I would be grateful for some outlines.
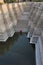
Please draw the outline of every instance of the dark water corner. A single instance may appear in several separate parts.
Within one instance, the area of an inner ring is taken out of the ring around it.
[[[26,36],[26,33],[21,33],[23,34],[17,33],[15,33],[13,37],[8,39],[6,42],[0,42],[0,65],[36,65],[35,60],[35,45],[33,45],[29,44],[29,41]],[[33,48],[33,46],[34,46],[34,47]]]

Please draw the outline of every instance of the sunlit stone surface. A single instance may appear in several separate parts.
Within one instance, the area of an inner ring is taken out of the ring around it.
[[[42,14],[43,12],[42,12],[43,11],[43,8],[42,5],[43,5],[43,3],[38,2],[37,4],[36,2],[25,2],[24,3],[22,2],[22,3],[10,3],[10,4],[2,4],[2,5],[0,5],[0,41],[6,41],[8,37],[12,37],[14,35],[15,32],[19,32],[21,29],[23,32],[29,32],[29,37],[30,37],[36,33],[36,31],[38,31],[37,29],[40,29],[42,31],[43,30],[43,22],[42,21],[43,20],[43,14]],[[29,29],[29,27],[31,28]],[[31,32],[33,32],[31,33]],[[2,34],[2,33],[4,33]],[[40,20],[39,20],[40,19]],[[31,29],[32,28],[32,29]],[[34,32],[35,32],[35,33]],[[34,33],[34,34],[33,34]]]
[[[0,35],[2,35],[2,37],[0,38],[0,41],[4,41],[6,39],[7,40],[8,37],[12,37],[15,32],[17,32],[17,31],[19,32],[21,29],[23,32],[28,32],[30,37],[32,37],[32,35],[36,34],[40,30],[42,34],[42,30],[43,30],[43,21],[42,20],[43,20],[43,3],[42,2],[40,3],[40,2],[36,3],[36,2],[24,2],[24,3],[22,2],[22,3],[10,3],[10,4],[2,4],[2,5],[0,5],[0,20],[2,20],[0,21],[0,31],[2,31],[3,35],[1,34]],[[6,36],[4,40],[1,40],[3,36],[3,35],[5,36],[4,33],[6,32]],[[29,27],[30,27],[30,30]],[[33,28],[31,29],[31,28]],[[38,31],[36,32],[36,31]],[[2,22],[1,22],[2,21]],[[32,31],[33,30],[33,31]],[[31,32],[32,32],[32,33]],[[39,34],[38,34],[39,35]],[[41,34],[40,34],[41,35]]]

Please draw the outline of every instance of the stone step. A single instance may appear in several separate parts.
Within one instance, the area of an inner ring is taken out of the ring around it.
[[[17,24],[17,19],[15,15],[14,16],[14,12],[13,9],[12,4],[8,4],[7,7],[8,5],[9,12],[10,18],[11,16],[11,21],[12,21],[14,26],[18,25]]]
[[[35,49],[36,51],[35,50],[36,54],[35,54],[36,55],[36,65],[43,65],[42,63],[42,60],[41,60],[40,44],[42,44],[40,43],[40,40],[38,40],[37,44],[35,45]],[[40,43],[40,44],[39,44]]]
[[[22,30],[23,31],[23,30],[27,32],[30,34],[27,36],[32,37],[33,35],[40,36],[42,31],[43,31],[43,3],[42,4],[40,2],[36,3],[36,2],[24,2],[24,3],[22,2],[22,3],[13,3],[13,4],[11,3],[10,4],[2,4],[2,5],[0,5],[0,41],[2,39],[2,40],[6,40],[8,37],[12,37],[16,31],[18,31]],[[2,27],[4,27],[2,28]],[[4,35],[5,35],[5,36]],[[4,37],[3,36],[4,36]]]
[[[41,41],[40,45],[41,57],[42,65],[43,65],[43,30],[42,33],[40,37]]]
[[[38,42],[38,38],[40,37],[36,36],[32,36],[30,40],[30,43],[36,44]]]
[[[18,6],[19,5],[14,3],[12,4],[14,9],[14,10],[16,14],[15,17],[17,14],[17,17],[20,17],[22,14]]]
[[[43,30],[43,15],[42,14],[39,22],[37,26],[37,28],[40,28],[41,30]],[[43,13],[42,13],[43,14]]]
[[[25,9],[21,6],[20,7],[21,11],[23,16],[29,16],[29,12],[23,10]]]
[[[5,33],[0,33],[0,42],[5,42],[8,38],[7,32],[3,32]]]
[[[7,4],[4,4],[2,5],[2,9],[1,10],[2,10],[3,18],[4,18],[4,23],[7,30],[9,30],[8,35],[12,36],[12,33],[11,32],[14,32],[14,30],[13,31],[11,31],[13,27],[13,24],[12,21],[10,20],[10,17],[9,17],[9,12],[8,13]],[[4,8],[3,8],[4,7]],[[10,33],[9,33],[10,32]]]
[[[21,28],[25,27],[28,27],[28,17],[26,16],[22,16],[22,17],[18,19],[17,26],[18,27],[23,27]]]
[[[32,21],[31,19],[32,25],[31,23],[32,28],[34,25],[34,29],[36,27],[38,22],[39,22],[39,18],[41,17],[42,12],[38,10],[36,14],[33,14],[36,16],[34,16]],[[38,14],[37,15],[37,13],[38,13]],[[34,19],[34,17],[35,17],[35,18]]]
[[[31,38],[33,34],[34,30],[34,28],[30,28],[27,35],[27,38]]]
[[[26,6],[20,3],[19,2],[20,7],[23,13],[24,11],[27,12],[29,12],[31,7],[32,6]],[[32,4],[31,3],[31,5],[32,5]],[[27,10],[28,11],[26,11],[26,10]]]

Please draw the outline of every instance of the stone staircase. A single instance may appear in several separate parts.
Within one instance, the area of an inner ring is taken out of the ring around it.
[[[41,58],[41,62],[40,62],[40,65],[43,65],[43,2],[22,2],[22,3],[9,3],[9,4],[2,4],[2,5],[0,5],[0,41],[6,41],[9,37],[12,37],[14,35],[15,32],[23,31],[22,32],[28,32],[27,38],[30,38],[30,43],[36,44],[39,41],[39,43],[38,44],[40,45],[37,47],[37,49],[36,50],[38,49],[40,51],[40,58]],[[38,48],[38,47],[40,47]],[[39,39],[40,39],[40,40]],[[37,46],[37,45],[36,46]],[[40,50],[39,49],[40,49]],[[37,55],[37,54],[36,54]],[[39,61],[38,62],[39,62]]]
[[[0,5],[0,41],[6,41],[8,37],[12,37],[14,34],[14,33],[18,31],[18,33],[21,29],[23,32],[28,32],[27,38],[28,37],[30,37],[33,38],[31,37],[36,35],[36,31],[40,30],[41,33],[43,29],[43,21],[42,23],[43,17],[42,19],[43,13],[43,3],[41,2],[42,3],[38,2],[37,3],[35,2],[23,2],[25,3],[21,2],[23,3],[16,3],[4,4]],[[39,36],[39,33],[37,33],[38,34]],[[41,35],[42,34],[40,34],[40,35]],[[3,38],[3,39],[2,40],[2,38]]]

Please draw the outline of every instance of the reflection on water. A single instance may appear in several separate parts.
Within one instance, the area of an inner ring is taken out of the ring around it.
[[[5,65],[15,65],[13,64],[18,65],[35,65],[35,49],[34,51],[35,47],[34,49],[35,45],[34,44],[34,48],[30,43],[29,45],[29,39],[27,39],[26,34],[28,33],[24,33],[20,32],[21,33],[15,33],[13,37],[8,39],[6,42],[0,42],[0,64]]]
[[[18,32],[19,33],[16,32],[13,37],[9,38],[6,42],[0,42],[0,54],[2,55],[3,54],[10,49],[15,42],[16,42],[20,35],[25,34],[21,32],[20,33]]]
[[[35,51],[35,44],[31,44],[31,45]]]
[[[2,55],[3,54],[11,48],[14,43],[15,42],[16,42],[20,34],[21,33],[15,33],[13,37],[14,38],[10,38],[5,42],[0,42],[0,54]]]

